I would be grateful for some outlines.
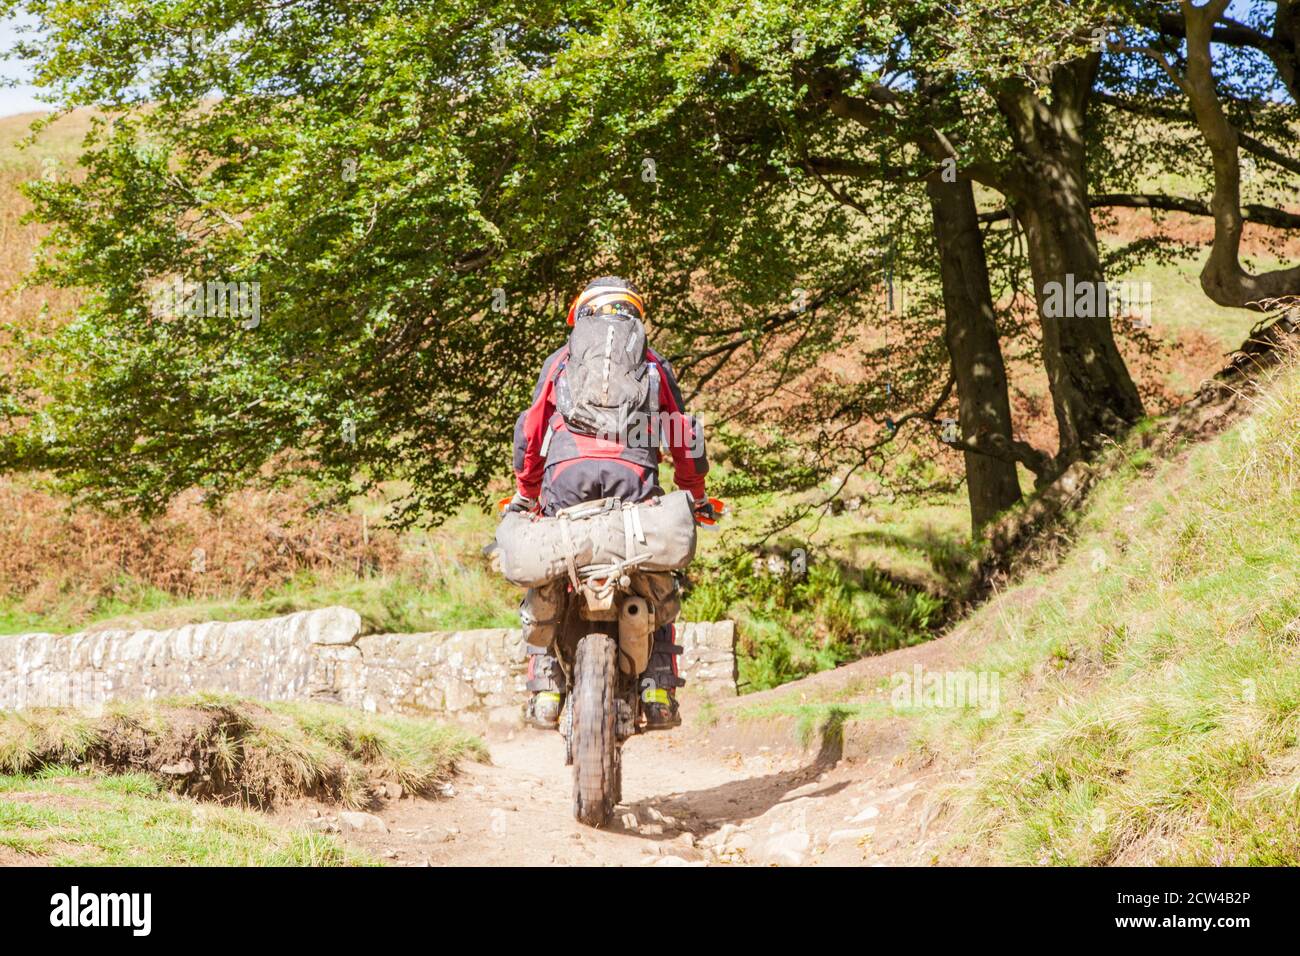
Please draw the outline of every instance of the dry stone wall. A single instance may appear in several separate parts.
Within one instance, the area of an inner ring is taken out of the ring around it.
[[[207,623],[164,630],[106,630],[68,635],[32,634],[0,637],[0,710],[67,705],[93,709],[110,700],[151,698],[204,691],[229,692],[265,700],[325,700],[374,712],[443,715],[469,722],[518,723],[525,692],[526,660],[521,632],[510,628],[427,633],[360,635],[362,621],[351,608],[333,607],[264,620]],[[725,696],[736,694],[735,630],[732,621],[677,624],[677,642],[686,648],[680,660],[689,695]]]

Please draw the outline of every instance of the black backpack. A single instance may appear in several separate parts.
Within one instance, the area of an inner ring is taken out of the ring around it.
[[[644,326],[638,318],[620,313],[604,313],[578,316],[570,335],[565,363],[557,379],[556,407],[570,431],[627,443],[627,435],[639,416],[656,414],[658,408],[659,377],[657,368],[649,362]]]

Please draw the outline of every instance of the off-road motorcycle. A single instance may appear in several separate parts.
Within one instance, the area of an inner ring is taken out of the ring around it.
[[[569,561],[566,601],[550,649],[563,671],[568,692],[557,726],[565,741],[565,764],[573,767],[573,810],[576,820],[594,827],[603,826],[622,797],[622,744],[629,738],[649,729],[642,701],[655,698],[657,688],[652,677],[643,675],[650,661],[656,628],[664,618],[655,600],[670,601],[663,587],[673,582],[663,571],[644,571],[638,566],[655,558],[652,550],[608,563],[581,565]],[[609,502],[571,509],[566,520],[580,522],[586,511],[611,514]],[[695,516],[695,523],[710,528],[726,508],[723,502],[711,498],[712,516]],[[617,501],[611,512],[619,514]],[[633,554],[631,545],[622,553]]]

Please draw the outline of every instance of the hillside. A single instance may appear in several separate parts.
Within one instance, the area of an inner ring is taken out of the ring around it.
[[[1300,694],[1300,576],[1293,557],[1300,549],[1300,444],[1293,425],[1300,398],[1300,372],[1293,368],[1251,403],[1253,413],[1218,437],[1159,459],[1143,449],[1141,437],[1116,452],[1075,525],[1072,544],[1050,565],[1000,593],[944,638],[739,700],[713,714],[709,734],[719,742],[798,737],[848,761],[819,779],[824,789],[869,778],[878,790],[905,785],[909,800],[877,821],[870,838],[830,858],[915,863],[1294,865],[1300,862],[1300,831],[1296,827],[1300,750],[1296,715]]]

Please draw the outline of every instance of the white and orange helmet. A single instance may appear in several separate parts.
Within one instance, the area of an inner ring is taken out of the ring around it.
[[[579,313],[598,314],[620,312],[633,315],[644,322],[645,316],[645,306],[643,298],[631,283],[615,276],[605,276],[591,281],[573,301],[568,312],[567,324],[572,327]]]

